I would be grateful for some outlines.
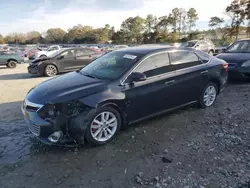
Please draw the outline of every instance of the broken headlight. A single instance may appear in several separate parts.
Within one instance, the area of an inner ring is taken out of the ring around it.
[[[38,112],[39,116],[44,119],[50,119],[55,117],[59,115],[62,115],[68,118],[68,117],[72,117],[76,116],[87,107],[82,103],[78,101],[69,101],[71,102],[67,102],[58,104],[47,104],[42,107]]]

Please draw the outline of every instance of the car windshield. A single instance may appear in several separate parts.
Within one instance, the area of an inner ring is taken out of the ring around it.
[[[57,51],[51,54],[50,57],[51,58],[55,58],[63,52],[61,51],[65,51],[65,49],[63,50]]]
[[[228,47],[228,49],[224,52],[229,53],[250,53],[250,41],[239,41],[232,44],[232,45]]]
[[[115,51],[117,52],[112,52],[102,56],[80,70],[80,73],[84,75],[92,77],[101,79],[112,80],[118,79],[120,77],[138,61],[143,55],[135,53],[119,51]]]
[[[198,41],[190,41],[186,43],[185,42],[185,47],[194,47],[197,42]]]

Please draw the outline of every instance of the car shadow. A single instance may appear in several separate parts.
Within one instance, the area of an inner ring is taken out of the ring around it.
[[[14,74],[0,75],[0,80],[13,80],[24,79],[39,78],[44,77],[40,75],[32,75],[28,73],[16,73]]]

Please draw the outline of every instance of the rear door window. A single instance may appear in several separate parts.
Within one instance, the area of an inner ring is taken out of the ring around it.
[[[178,52],[174,52],[170,53],[171,59],[171,64],[172,70],[179,70],[192,67],[195,66],[203,64],[203,63],[199,58],[197,55],[192,52],[186,51],[180,51]]]
[[[141,63],[136,69],[134,72],[138,72],[143,73],[148,77],[151,77],[167,73],[169,70],[170,65],[169,56],[167,52],[163,52],[165,53],[161,53],[153,55],[148,58],[142,62]]]

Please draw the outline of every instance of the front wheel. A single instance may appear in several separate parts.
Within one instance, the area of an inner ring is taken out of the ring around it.
[[[45,75],[49,77],[51,77],[57,75],[58,71],[56,66],[52,65],[47,65],[45,68]]]
[[[116,135],[120,129],[121,125],[121,118],[119,113],[114,108],[110,107],[99,107],[93,115],[86,129],[85,135],[86,141],[92,145],[102,145],[107,143],[111,141]]]
[[[218,91],[218,89],[216,85],[217,84],[211,83],[209,83],[204,89],[199,100],[199,103],[202,108],[206,108],[211,106],[215,103]]]
[[[16,68],[17,64],[17,62],[15,61],[11,61],[13,60],[9,61],[6,65],[7,67],[12,69],[15,68]]]

